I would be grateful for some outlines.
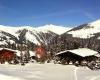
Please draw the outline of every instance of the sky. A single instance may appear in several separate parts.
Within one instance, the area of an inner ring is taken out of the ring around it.
[[[89,22],[94,21],[98,19],[100,19],[100,0],[0,0],[0,25],[15,26],[42,26],[48,24],[60,25],[73,27],[74,26]]]

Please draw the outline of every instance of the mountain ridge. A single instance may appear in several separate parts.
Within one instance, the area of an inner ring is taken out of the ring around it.
[[[52,25],[53,24],[38,27],[34,28],[29,26],[17,27],[8,27],[0,25],[0,47],[4,47],[14,49],[20,49],[19,45],[23,45],[27,46],[30,50],[34,50],[32,49],[37,47],[35,46],[45,46],[46,50],[54,53],[68,49],[75,49],[79,47],[87,47],[91,49],[97,50],[99,49],[100,41],[100,26],[99,28],[100,19],[99,21],[97,20],[98,21],[93,21],[93,22],[80,25],[74,28],[70,28],[69,26],[69,28],[60,26]]]
[[[98,20],[85,24],[83,24],[79,26],[68,31],[68,34],[72,34],[73,37],[85,38],[89,38],[95,36],[95,34],[100,32],[100,20]]]
[[[57,26],[50,24],[51,25],[47,25],[39,27],[32,27],[28,26],[16,27],[6,26],[0,25],[0,41],[1,39],[0,43],[1,41],[0,45],[3,45],[4,42],[4,45],[8,46],[9,43],[9,45],[16,44],[24,44],[26,45],[30,43],[30,44],[35,45],[42,45],[40,44],[48,45],[48,43],[50,43],[55,36],[62,34],[65,32],[66,32],[70,29],[72,28],[66,28],[61,26]],[[60,34],[56,34],[60,32],[56,32],[59,30],[61,30],[60,33]]]

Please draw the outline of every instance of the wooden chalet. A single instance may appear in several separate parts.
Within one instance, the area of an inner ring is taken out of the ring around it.
[[[16,56],[15,52],[16,53],[14,50],[13,50],[6,48],[0,48],[0,63],[2,64],[6,62],[11,63],[12,59],[13,61]]]
[[[79,65],[80,64],[84,61],[89,62],[93,61],[97,59],[97,56],[95,56],[99,53],[95,51],[87,48],[78,48],[80,49],[68,50],[62,51],[56,54],[56,57],[58,57],[58,60],[56,61],[59,61],[63,64],[67,64],[65,63],[69,64],[71,61],[74,65],[77,61]]]

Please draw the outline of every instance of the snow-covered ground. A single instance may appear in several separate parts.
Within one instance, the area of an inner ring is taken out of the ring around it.
[[[64,65],[48,63],[47,65],[47,63],[43,64],[33,63],[28,64],[24,65],[26,66],[16,65],[0,64],[0,80],[100,80],[100,71],[93,71],[85,67],[76,67],[72,65]]]

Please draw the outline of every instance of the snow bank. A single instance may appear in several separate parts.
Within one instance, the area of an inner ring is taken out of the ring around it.
[[[26,79],[17,78],[19,77],[10,76],[2,74],[0,74],[0,80],[24,80]]]
[[[0,80],[25,80],[23,79],[28,80],[74,80],[74,75],[73,73],[75,66],[65,66],[57,64],[56,65],[54,64],[39,64],[33,63],[35,64],[30,63],[32,64],[26,64],[25,66],[17,65],[6,65],[8,64],[4,65],[0,65],[0,74],[5,74],[0,76]]]

